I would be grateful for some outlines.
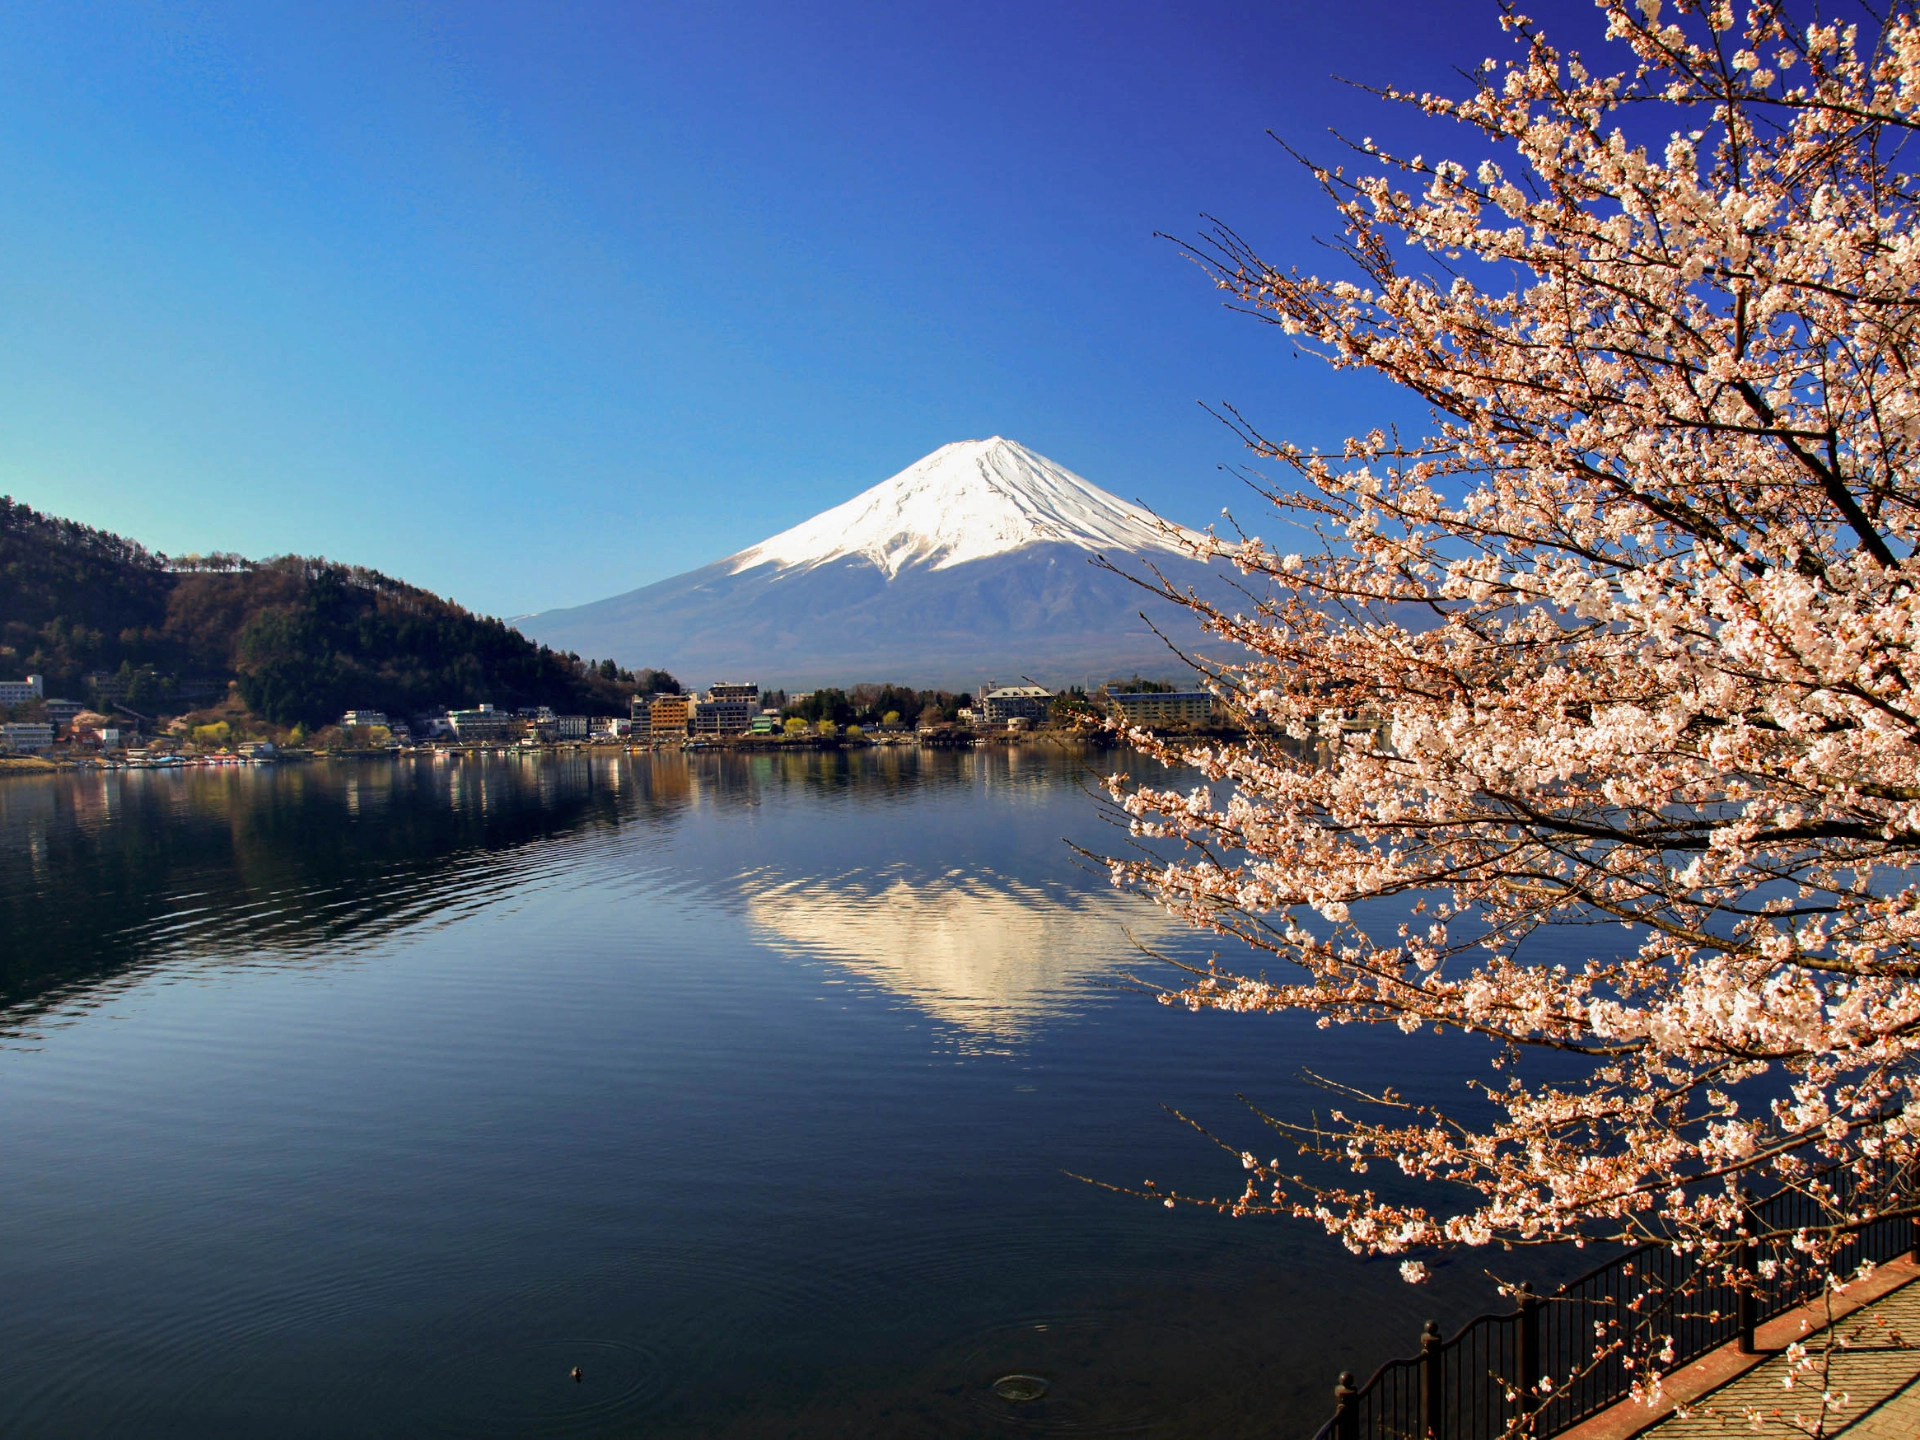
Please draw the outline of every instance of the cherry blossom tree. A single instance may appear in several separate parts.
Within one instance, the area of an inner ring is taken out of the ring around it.
[[[1493,1041],[1497,1064],[1468,1113],[1358,1089],[1318,1126],[1279,1125],[1306,1152],[1349,1165],[1352,1181],[1247,1155],[1233,1209],[1309,1215],[1357,1251],[1415,1256],[1425,1247],[1661,1240],[1723,1262],[1757,1229],[1742,1196],[1796,1186],[1817,1202],[1819,1222],[1756,1238],[1816,1268],[1863,1226],[1919,1209],[1908,1175],[1920,1153],[1920,466],[1920,210],[1905,147],[1920,129],[1920,23],[1910,5],[1844,22],[1797,19],[1780,5],[1601,3],[1613,69],[1553,48],[1530,19],[1505,9],[1512,58],[1483,65],[1458,97],[1381,93],[1467,131],[1472,163],[1390,154],[1366,141],[1353,169],[1309,164],[1345,228],[1331,279],[1269,263],[1224,226],[1190,248],[1232,300],[1335,367],[1384,374],[1431,407],[1429,436],[1374,432],[1327,456],[1272,439],[1227,412],[1275,480],[1258,482],[1300,540],[1275,543],[1232,529],[1192,548],[1237,570],[1247,603],[1238,611],[1161,581],[1159,588],[1197,613],[1225,661],[1203,665],[1248,732],[1230,743],[1131,735],[1145,754],[1201,773],[1194,789],[1117,774],[1109,785],[1142,847],[1109,861],[1114,881],[1251,948],[1253,964],[1195,966],[1160,998],[1200,1010],[1314,1013],[1322,1024],[1466,1031]],[[1425,1204],[1372,1188],[1370,1164],[1441,1183]],[[1559,1052],[1553,1080],[1528,1076],[1540,1049]]]

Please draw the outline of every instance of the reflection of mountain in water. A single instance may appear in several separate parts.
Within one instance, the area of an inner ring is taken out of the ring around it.
[[[931,1016],[981,1038],[1016,1039],[1068,1005],[1074,992],[1091,980],[1120,977],[1138,957],[1128,931],[1145,940],[1167,928],[1166,916],[1110,892],[1081,893],[1033,885],[988,872],[915,877],[894,869],[833,878],[747,884],[749,917],[769,943],[828,958],[914,1003]]]
[[[165,965],[327,965],[415,926],[441,926],[530,886],[580,881],[698,895],[731,911],[739,902],[731,880],[744,865],[774,867],[755,874],[877,875],[883,888],[906,876],[869,867],[907,862],[926,874],[972,853],[1018,874],[1058,864],[1060,827],[1037,819],[1049,805],[1084,814],[1076,754],[919,751],[899,747],[880,751],[755,754],[414,758],[237,769],[10,777],[0,784],[0,1012],[2,1029],[52,1005],[68,1006]],[[967,915],[991,913],[1022,952],[948,946],[931,918],[917,924],[919,954],[884,964],[934,963],[950,977],[927,993],[1003,997],[1011,1014],[1058,990],[1054,982],[1015,972],[1015,960],[1058,977],[1091,972],[1125,949],[1116,925],[1098,953],[1055,916],[1092,914],[1094,902],[990,879],[966,882],[943,904],[968,899]],[[1005,976],[962,973],[1005,962]],[[832,887],[843,910],[857,898]]]

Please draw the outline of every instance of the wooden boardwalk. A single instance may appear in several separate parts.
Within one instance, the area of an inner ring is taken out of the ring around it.
[[[1826,1336],[1823,1312],[1812,1305],[1761,1328],[1759,1356],[1740,1356],[1729,1346],[1676,1373],[1671,1391],[1687,1413],[1677,1413],[1671,1401],[1654,1411],[1630,1404],[1616,1406],[1562,1436],[1561,1440],[1728,1440],[1738,1435],[1777,1440],[1818,1434],[1830,1440],[1920,1440],[1920,1266],[1903,1259],[1885,1267],[1854,1296],[1844,1297],[1846,1314],[1837,1313],[1832,1330],[1840,1339],[1826,1373],[1828,1390],[1848,1400],[1844,1407],[1828,1411],[1821,1429],[1821,1378]],[[1784,1347],[1796,1338],[1807,1346],[1814,1367],[1795,1374],[1791,1390],[1783,1382],[1790,1370]],[[1762,1412],[1758,1426],[1748,1418],[1749,1409]]]

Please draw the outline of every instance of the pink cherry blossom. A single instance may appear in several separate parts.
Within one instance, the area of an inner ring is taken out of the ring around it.
[[[1727,1267],[1753,1229],[1741,1191],[1804,1190],[1820,1220],[1762,1240],[1769,1266],[1824,1265],[1840,1239],[1878,1218],[1916,1213],[1909,1175],[1920,1150],[1920,205],[1905,146],[1920,125],[1920,24],[1904,2],[1884,22],[1796,24],[1783,7],[1638,3],[1601,3],[1614,70],[1554,49],[1525,16],[1504,12],[1516,49],[1460,96],[1387,94],[1465,131],[1471,160],[1398,158],[1369,141],[1359,170],[1311,166],[1342,224],[1343,271],[1327,278],[1272,264],[1224,227],[1192,248],[1222,290],[1336,368],[1373,370],[1412,390],[1436,416],[1430,435],[1362,434],[1336,456],[1304,450],[1228,417],[1274,473],[1284,543],[1217,532],[1193,551],[1236,571],[1249,598],[1236,610],[1145,577],[1205,622],[1211,686],[1248,726],[1238,741],[1129,736],[1146,757],[1198,773],[1195,786],[1118,773],[1108,787],[1142,849],[1108,860],[1113,880],[1252,953],[1194,966],[1160,998],[1196,1010],[1311,1013],[1323,1024],[1468,1031],[1496,1042],[1474,1119],[1394,1092],[1346,1090],[1330,1120],[1270,1119],[1306,1153],[1350,1168],[1350,1184],[1239,1157],[1248,1189],[1218,1208],[1311,1217],[1357,1252],[1658,1239]],[[1388,1199],[1359,1179],[1372,1164],[1437,1183],[1427,1204]],[[1545,1048],[1578,1062],[1573,1078],[1527,1079],[1525,1054]],[[1659,1394],[1657,1346],[1640,1360]]]

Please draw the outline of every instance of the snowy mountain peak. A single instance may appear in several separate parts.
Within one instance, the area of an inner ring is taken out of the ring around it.
[[[1018,443],[997,437],[948,444],[859,496],[720,562],[733,574],[767,565],[805,570],[843,557],[865,557],[891,579],[912,565],[938,570],[1043,543],[1066,544],[1097,552],[1178,551],[1177,543],[1148,512],[1125,502]]]

